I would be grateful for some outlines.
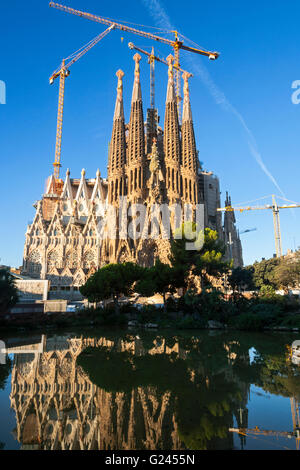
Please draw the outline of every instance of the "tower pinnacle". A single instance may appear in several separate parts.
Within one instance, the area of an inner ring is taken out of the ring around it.
[[[128,196],[135,201],[141,200],[144,189],[144,178],[145,156],[145,139],[144,128],[143,107],[140,80],[140,66],[139,64],[141,57],[137,52],[133,58],[135,62],[134,79],[129,127],[128,144],[128,163],[127,167],[128,185]]]
[[[188,80],[192,75],[185,71],[182,76],[184,81],[184,94],[183,111],[181,132],[182,140],[182,165],[181,170],[183,199],[186,203],[190,203],[194,204],[198,203],[197,176],[198,159],[197,154],[192,115],[189,92],[189,85]]]
[[[192,76],[189,72],[184,72],[182,75],[184,82],[184,95],[183,110],[182,122],[189,120],[192,121],[192,117],[190,101],[189,90],[189,86],[188,79]]]
[[[119,69],[116,73],[117,78],[118,76],[117,92],[117,96],[116,103],[115,107],[114,120],[119,119],[124,119],[123,100],[123,79],[124,73],[123,71]]]
[[[117,93],[114,116],[112,134],[109,151],[108,177],[110,178],[111,182],[109,188],[109,199],[110,203],[117,202],[119,196],[125,194],[125,175],[124,168],[126,161],[126,147],[125,124],[123,104],[123,84],[122,80],[125,73],[121,70],[119,70],[115,73],[118,79],[117,89]]]
[[[168,67],[168,81],[167,92],[166,103],[171,102],[176,102],[175,90],[174,86],[174,82],[173,65],[174,58],[171,54],[167,57]]]
[[[142,99],[141,93],[140,78],[140,68],[139,63],[141,59],[141,56],[137,53],[133,56],[133,60],[135,61],[135,69],[134,76],[135,74],[134,83],[132,98],[132,102],[137,101]]]
[[[181,155],[180,130],[178,118],[177,105],[174,86],[173,67],[173,56],[169,55],[167,59],[169,67],[168,70],[168,80],[166,100],[165,115],[164,149],[166,176],[166,186],[169,202],[170,203],[176,203],[180,198],[180,165]]]

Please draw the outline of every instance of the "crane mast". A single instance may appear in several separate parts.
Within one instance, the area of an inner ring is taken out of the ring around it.
[[[182,99],[180,95],[181,83],[181,79],[179,70],[180,68],[180,49],[206,56],[211,60],[215,60],[219,57],[219,53],[215,51],[216,52],[207,51],[184,45],[183,41],[179,40],[178,33],[177,31],[172,31],[175,35],[175,40],[170,40],[151,33],[147,32],[112,21],[106,18],[71,8],[54,2],[50,2],[49,6],[65,12],[91,20],[100,23],[108,25],[115,24],[115,28],[126,32],[130,32],[134,34],[166,44],[172,47],[174,51],[175,82],[178,116],[180,116],[180,103]]]
[[[59,96],[58,103],[57,126],[56,134],[55,155],[55,160],[53,164],[54,168],[54,176],[56,184],[56,190],[58,190],[58,185],[60,169],[61,165],[60,163],[61,151],[62,131],[63,117],[64,101],[65,81],[66,77],[71,73],[65,68],[65,60],[63,60],[61,69],[59,75],[60,79],[59,84]]]
[[[98,35],[78,52],[74,55],[69,56],[69,58],[63,60],[61,66],[53,73],[49,79],[49,83],[53,84],[56,78],[60,76],[59,85],[59,95],[58,104],[57,125],[56,134],[55,155],[55,159],[53,164],[54,168],[55,190],[56,193],[60,193],[62,188],[62,184],[60,179],[61,157],[62,130],[63,124],[64,99],[65,91],[65,80],[70,74],[69,67],[76,62],[110,32],[114,28],[114,24],[111,24],[105,31]],[[67,59],[70,61],[66,63]]]
[[[275,239],[275,246],[277,258],[282,256],[282,248],[281,237],[280,224],[279,211],[277,203],[274,195],[272,196],[273,208],[272,210],[273,214],[274,233]]]

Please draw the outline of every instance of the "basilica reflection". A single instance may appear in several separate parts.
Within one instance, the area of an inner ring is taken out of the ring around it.
[[[160,336],[150,333],[125,333],[121,335],[113,333],[92,337],[70,335],[62,336],[42,336],[30,344],[11,347],[7,351],[14,354],[11,382],[10,402],[16,418],[15,436],[23,449],[108,450],[132,450],[230,449],[234,448],[233,428],[248,428],[248,403],[251,383],[255,383],[269,392],[291,397],[296,403],[300,392],[298,367],[286,361],[286,356],[278,353],[284,345],[274,341],[272,354],[263,342],[256,344],[256,357],[251,359],[249,342],[233,335],[217,334],[213,336]],[[246,435],[240,435],[240,447],[245,443]]]

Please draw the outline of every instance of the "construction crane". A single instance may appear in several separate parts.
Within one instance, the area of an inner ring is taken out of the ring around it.
[[[260,429],[256,426],[255,428],[229,428],[229,432],[237,433],[237,434],[245,436],[250,435],[266,435],[280,437],[291,438],[295,438],[296,442],[296,450],[299,450],[300,446],[300,411],[299,402],[297,397],[290,397],[291,412],[292,416],[293,427],[293,431],[288,432],[282,431],[277,431]],[[300,359],[300,341],[296,339],[291,346],[287,345],[287,350],[286,359],[287,363],[290,363],[300,365],[299,357]]]
[[[294,428],[294,431],[288,432],[284,431],[280,431],[268,430],[260,429],[256,426],[255,428],[229,428],[229,432],[236,433],[243,436],[252,435],[260,436],[258,435],[272,436],[290,438],[295,438],[296,440],[296,449],[299,450],[300,433],[300,429],[298,428]]]
[[[69,67],[76,62],[92,48],[112,30],[114,29],[114,23],[103,32],[97,36],[87,44],[66,59],[63,59],[61,64],[58,69],[54,72],[49,79],[49,83],[53,84],[56,78],[60,77],[57,122],[55,154],[55,160],[53,164],[54,168],[55,192],[59,194],[62,189],[62,181],[60,180],[61,154],[62,129],[63,121],[64,102],[65,86],[65,80],[70,74]]]
[[[215,60],[221,55],[217,52],[211,52],[184,45],[182,40],[179,40],[179,35],[178,31],[171,31],[175,36],[175,40],[172,40],[155,35],[151,33],[147,32],[112,21],[106,18],[71,8],[54,2],[50,2],[49,6],[71,14],[75,15],[100,23],[108,25],[114,24],[116,29],[120,29],[122,31],[129,32],[152,40],[161,42],[172,47],[174,51],[174,57],[175,61],[174,63],[176,78],[176,88],[177,106],[179,112],[181,99],[180,92],[181,87],[180,66],[180,49],[202,55],[207,57],[211,60]]]
[[[282,250],[281,235],[280,226],[279,209],[286,209],[299,208],[300,204],[295,203],[290,205],[278,205],[276,201],[275,195],[272,195],[272,205],[257,206],[235,207],[230,205],[223,208],[218,208],[217,211],[223,211],[228,212],[237,211],[241,212],[253,210],[263,210],[268,209],[272,210],[273,214],[274,234],[275,239],[275,243],[276,255],[278,258],[282,256]]]
[[[155,105],[155,68],[154,66],[155,60],[164,64],[168,66],[169,65],[167,61],[167,60],[158,57],[154,55],[154,50],[153,46],[152,49],[151,53],[148,52],[138,47],[131,42],[130,43],[129,41],[128,46],[131,50],[133,49],[138,51],[148,56],[148,62],[150,65],[150,105],[151,109],[154,109]],[[180,72],[185,72],[184,70],[179,67],[179,68],[174,64],[173,63],[173,68],[174,68]],[[192,78],[193,74],[187,72],[190,78],[191,76]]]

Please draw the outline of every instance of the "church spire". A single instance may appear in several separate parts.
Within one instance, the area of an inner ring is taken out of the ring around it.
[[[117,118],[118,119],[124,120],[124,116],[123,97],[123,81],[124,73],[123,71],[119,69],[116,73],[117,78],[118,76],[117,93],[117,97],[115,107],[114,118],[114,122]]]
[[[166,103],[176,102],[175,88],[174,84],[174,80],[173,63],[174,59],[172,55],[171,54],[167,57],[168,67],[169,65],[168,72],[168,79],[167,92]]]
[[[179,199],[180,191],[180,157],[181,159],[180,150],[180,128],[178,118],[177,105],[174,85],[173,66],[174,57],[170,54],[167,58],[169,67],[168,72],[168,80],[166,100],[164,132],[164,150],[166,173],[166,185],[169,201],[170,202],[175,202]]]
[[[129,124],[128,149],[128,164],[127,168],[128,174],[128,195],[132,195],[133,199],[139,199],[142,195],[144,187],[145,146],[144,122],[143,113],[143,107],[140,80],[140,66],[139,64],[141,57],[137,52],[132,59],[135,61],[134,82],[132,95],[130,121]]]
[[[142,100],[141,90],[140,79],[140,68],[139,63],[141,59],[141,57],[137,52],[133,58],[135,62],[134,83],[132,97],[132,103],[136,101]]]
[[[182,128],[181,127],[182,135],[182,166],[181,170],[182,178],[182,186],[183,198],[187,203],[196,204],[198,203],[197,165],[197,154],[191,108],[189,92],[189,86],[188,79],[192,75],[185,71],[182,76],[184,81],[184,100],[183,105]]]
[[[109,189],[109,202],[112,203],[118,200],[118,195],[125,195],[125,174],[124,169],[126,162],[126,141],[125,126],[123,100],[123,83],[122,81],[124,74],[123,70],[118,70],[116,74],[118,78],[117,93],[113,123],[112,137],[110,144],[109,153],[108,176],[110,180]]]
[[[189,90],[189,86],[188,79],[192,76],[188,72],[184,72],[182,75],[184,82],[184,93],[183,112],[182,121],[192,121],[192,115],[190,101]]]

